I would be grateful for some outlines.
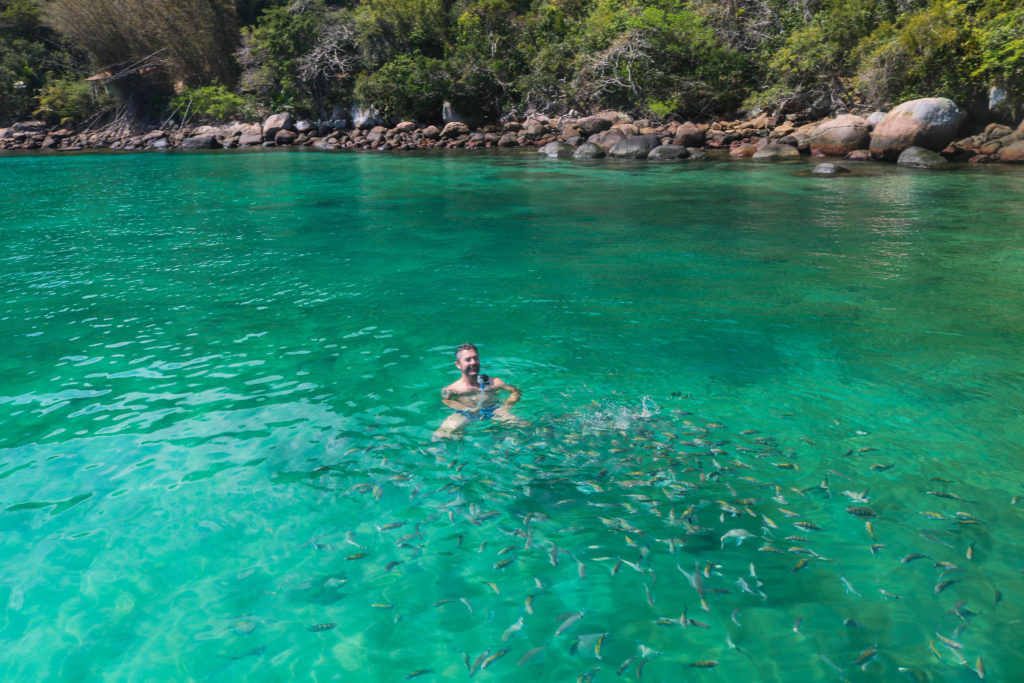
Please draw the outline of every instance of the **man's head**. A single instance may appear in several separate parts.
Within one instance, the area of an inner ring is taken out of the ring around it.
[[[479,357],[476,347],[472,344],[467,343],[459,346],[456,350],[456,356],[455,365],[463,375],[475,380],[479,372],[480,366]]]

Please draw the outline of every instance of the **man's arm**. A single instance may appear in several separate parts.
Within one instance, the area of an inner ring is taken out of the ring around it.
[[[517,388],[504,382],[500,379],[496,378],[493,381],[495,389],[500,389],[510,393],[503,402],[503,406],[508,407],[513,405],[521,399],[522,392]]]

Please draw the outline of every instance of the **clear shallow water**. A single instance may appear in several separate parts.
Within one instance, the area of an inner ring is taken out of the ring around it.
[[[393,680],[427,669],[417,680],[464,680],[479,657],[478,680],[565,681],[598,669],[592,680],[636,680],[641,659],[643,680],[906,680],[910,667],[933,680],[973,680],[979,654],[992,680],[1011,680],[1024,665],[1014,636],[1024,615],[1020,441],[1024,197],[1020,170],[974,169],[935,175],[873,166],[865,177],[815,178],[798,174],[806,166],[574,164],[518,155],[255,154],[29,156],[0,158],[0,325],[7,345],[0,353],[0,638],[4,679]],[[452,349],[467,339],[478,343],[487,372],[523,388],[522,428],[473,425],[462,442],[433,445],[429,435],[445,416],[437,390],[455,378]],[[686,575],[701,568],[706,611]],[[963,667],[935,631],[962,644]],[[738,546],[724,534],[736,528],[755,535]],[[867,492],[868,503],[852,502],[843,491]],[[869,507],[876,517],[853,516],[849,506]]]

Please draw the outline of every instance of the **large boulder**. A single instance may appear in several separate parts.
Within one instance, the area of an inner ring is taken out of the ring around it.
[[[606,152],[610,151],[618,143],[626,139],[626,137],[619,129],[610,129],[593,135],[588,138],[588,142],[594,143],[598,145]]]
[[[248,146],[256,146],[261,144],[263,140],[262,127],[258,124],[253,124],[240,135],[238,141],[238,145],[243,147]]]
[[[846,114],[820,124],[814,131],[809,140],[810,153],[815,156],[844,156],[850,152],[867,147],[870,137],[870,126],[866,120],[856,115]]]
[[[278,132],[282,130],[294,131],[294,120],[291,114],[286,112],[270,115],[264,122],[262,128],[262,136],[265,141],[273,141]]]
[[[957,106],[953,101],[946,98],[925,98],[906,102],[892,109],[871,133],[870,150],[873,159],[895,160],[906,148],[916,146],[935,151],[942,150],[953,140],[966,119],[966,112]]]
[[[760,147],[751,157],[756,160],[791,160],[800,158],[800,154],[797,148],[789,145],[781,144],[768,144]]]
[[[584,142],[574,151],[573,156],[574,159],[596,159],[606,157],[606,152],[602,147],[592,142]]]
[[[458,137],[462,135],[467,135],[471,132],[469,126],[460,121],[451,121],[445,125],[440,134],[442,139],[446,139]]]
[[[918,146],[913,146],[904,150],[899,156],[897,160],[897,166],[912,168],[935,169],[948,168],[952,166],[947,160],[935,152]]]
[[[611,128],[613,122],[607,118],[603,118],[595,116],[590,116],[576,120],[574,127],[579,131],[580,135],[587,137],[603,132]]]
[[[687,121],[679,126],[676,130],[673,139],[673,144],[685,147],[703,147],[706,142],[706,134],[704,130],[691,122]]]
[[[209,135],[200,135],[184,139],[181,144],[181,148],[186,150],[209,149],[219,148],[220,146],[215,136]]]
[[[281,129],[276,134],[273,140],[277,146],[289,146],[294,144],[298,135],[293,131],[285,129]]]
[[[1024,163],[1024,139],[1004,147],[999,151],[998,158],[1001,162],[1020,163]]]
[[[647,157],[648,160],[656,161],[684,159],[690,156],[685,146],[670,144],[658,146],[651,150]]]
[[[620,158],[642,159],[646,158],[653,149],[660,145],[660,141],[656,135],[634,135],[622,140],[614,145],[608,152],[608,156]]]

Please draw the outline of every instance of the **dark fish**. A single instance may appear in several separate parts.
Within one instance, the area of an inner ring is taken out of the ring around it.
[[[522,666],[530,661],[544,651],[546,646],[540,646],[527,651],[519,661],[518,666]]]
[[[886,464],[873,464],[870,469],[877,472],[884,471],[888,470],[894,467],[894,463],[890,463]]]
[[[877,648],[869,648],[864,650],[852,664],[855,665],[861,665],[863,667],[872,659],[877,655]]]
[[[621,676],[637,658],[637,654],[625,660],[619,667],[616,672],[617,676]]]
[[[908,563],[920,559],[928,558],[930,556],[920,553],[911,553],[902,558],[901,563]]]
[[[795,573],[806,567],[808,563],[808,561],[805,557],[797,562],[792,569],[790,573]]]
[[[941,593],[953,585],[959,582],[959,580],[946,580],[936,584],[934,591],[937,594]]]
[[[486,669],[493,663],[510,652],[510,649],[505,648],[498,651],[486,658],[481,665],[480,668],[482,670]]]
[[[926,493],[933,496],[965,502],[971,502],[961,497],[956,494],[948,492],[932,491],[927,491]]]
[[[798,527],[807,530],[821,531],[820,527],[810,522],[804,521],[798,521],[793,524]]]
[[[386,572],[389,572],[396,567],[400,565],[404,564],[404,561],[391,561],[386,564],[384,568]]]
[[[717,666],[719,662],[712,660],[703,660],[689,663],[688,666],[692,668],[705,668],[709,669]]]
[[[418,677],[429,673],[433,673],[433,669],[421,669],[412,672],[406,675],[404,679],[413,679]]]
[[[851,506],[846,508],[846,512],[855,516],[862,517],[875,517],[875,512],[871,508],[860,506]]]
[[[325,623],[316,624],[307,628],[310,632],[318,632],[330,630],[337,626],[337,622],[329,622]]]

